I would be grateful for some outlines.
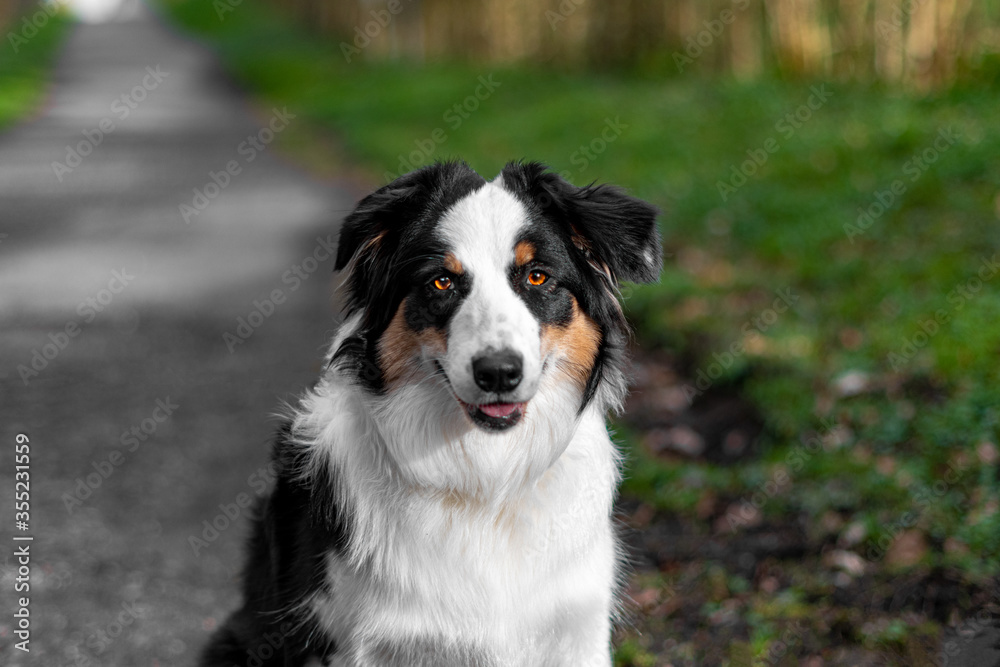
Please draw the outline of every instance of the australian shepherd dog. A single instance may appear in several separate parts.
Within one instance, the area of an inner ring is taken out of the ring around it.
[[[629,333],[618,298],[620,281],[657,281],[663,261],[655,208],[611,186],[576,187],[538,163],[510,163],[490,182],[461,162],[438,163],[403,176],[363,199],[343,223],[335,265],[344,277],[345,316],[328,350],[326,371],[283,426],[272,452],[278,480],[256,515],[243,584],[244,605],[214,634],[201,662],[207,667],[328,665],[350,667],[606,667],[611,665],[611,631],[619,611],[621,555],[612,516],[621,458],[605,427],[608,410],[620,410],[627,390],[625,352]]]

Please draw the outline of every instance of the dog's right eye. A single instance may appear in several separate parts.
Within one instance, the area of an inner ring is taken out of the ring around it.
[[[434,280],[433,284],[436,289],[441,290],[447,290],[453,288],[453,282],[451,278],[446,276],[442,276]]]
[[[527,280],[530,285],[535,286],[539,286],[545,283],[548,279],[548,275],[542,271],[535,270],[528,274]]]

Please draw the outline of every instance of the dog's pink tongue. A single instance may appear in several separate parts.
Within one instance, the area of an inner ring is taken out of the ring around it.
[[[486,404],[478,406],[483,413],[491,417],[498,418],[506,417],[512,414],[520,407],[521,403],[496,403],[492,404]]]

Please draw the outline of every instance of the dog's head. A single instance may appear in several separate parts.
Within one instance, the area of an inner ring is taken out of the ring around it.
[[[577,416],[596,401],[602,410],[619,405],[626,389],[621,361],[628,331],[617,299],[618,281],[645,282],[657,280],[661,267],[661,246],[654,207],[609,186],[575,187],[537,163],[510,163],[494,181],[487,182],[464,163],[435,164],[404,176],[364,198],[343,224],[335,267],[346,272],[347,310],[356,327],[334,352],[334,363],[356,376],[371,395],[391,401],[403,394],[423,411],[424,419],[450,425],[452,437],[472,430],[488,436],[517,429],[557,408]]]

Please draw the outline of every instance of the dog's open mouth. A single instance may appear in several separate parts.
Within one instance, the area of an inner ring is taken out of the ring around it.
[[[477,426],[485,430],[502,431],[515,426],[522,418],[528,402],[500,402],[481,404],[469,404],[462,400],[453,389],[449,378],[440,363],[435,360],[434,364],[437,372],[444,378],[446,384],[454,397],[466,412],[472,422]]]
[[[470,405],[463,402],[463,406],[473,423],[486,430],[500,431],[512,427],[518,423],[524,414],[526,403],[493,403],[477,405]]]

